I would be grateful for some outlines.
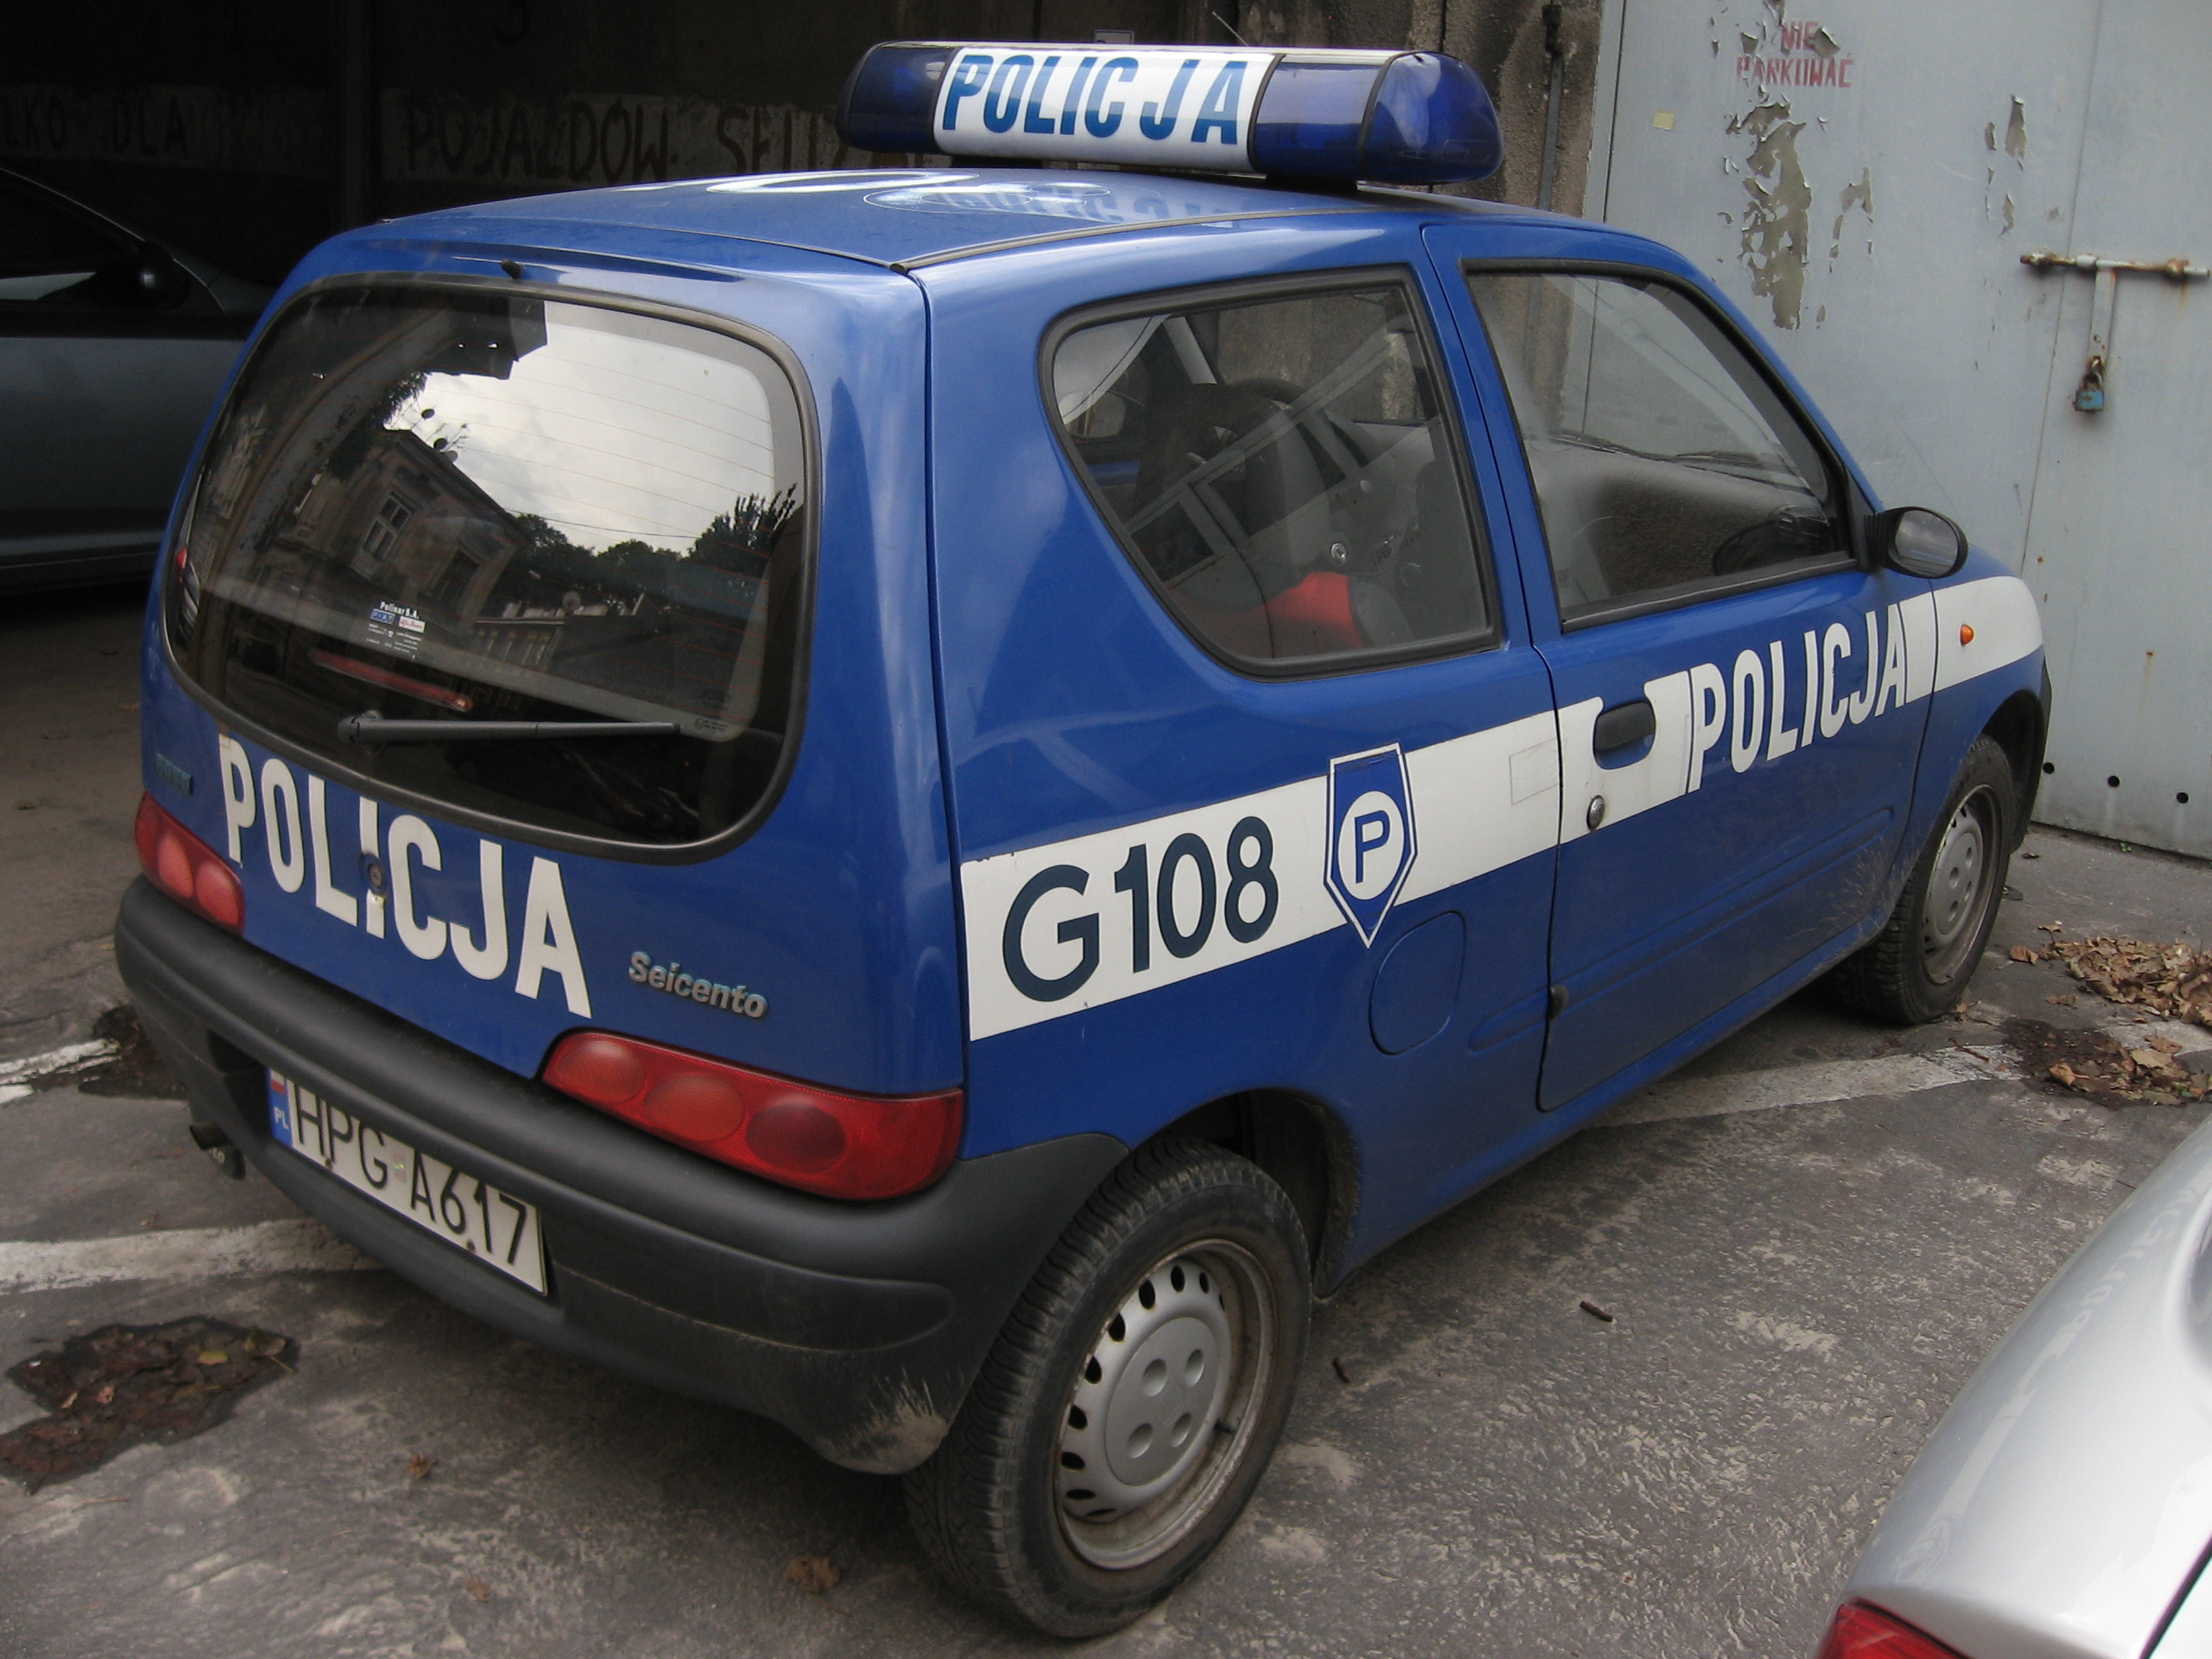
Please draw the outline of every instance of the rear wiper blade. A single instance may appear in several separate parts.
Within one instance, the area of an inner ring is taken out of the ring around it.
[[[414,720],[388,720],[373,713],[343,717],[337,722],[337,737],[342,742],[367,747],[385,744],[459,741],[550,739],[580,738],[675,735],[679,728],[672,721],[527,721]]]

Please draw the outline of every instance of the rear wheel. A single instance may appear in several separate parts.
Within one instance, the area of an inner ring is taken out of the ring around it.
[[[908,1512],[920,1543],[951,1580],[1000,1613],[1056,1637],[1092,1636],[1123,1626],[1158,1601],[1207,1555],[1241,1510],[1265,1467],[1287,1415],[1310,1316],[1310,1287],[1304,1231],[1283,1190],[1249,1162],[1208,1144],[1182,1142],[1146,1148],[1131,1158],[1087,1204],[1026,1290],[939,1451],[906,1479]]]
[[[1941,817],[1883,932],[1834,969],[1831,981],[1844,999],[1867,1013],[1900,1024],[1924,1024],[1957,1006],[1986,946],[2002,892],[2015,830],[2016,793],[2010,763],[2000,744],[1984,736],[1970,750]]]

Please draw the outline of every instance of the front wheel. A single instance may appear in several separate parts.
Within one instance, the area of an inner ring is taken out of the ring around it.
[[[1286,1420],[1310,1313],[1310,1284],[1304,1229],[1282,1188],[1249,1162],[1210,1145],[1186,1141],[1140,1149],[1091,1198],[1025,1291],[939,1450],[907,1479],[908,1510],[919,1541],[947,1577],[988,1606],[1053,1636],[1093,1636],[1123,1626],[1163,1599],[1218,1542],[1249,1498]]]
[[[1972,746],[1939,820],[1883,932],[1832,971],[1832,982],[1847,1002],[1877,1018],[1902,1024],[1928,1024],[1957,1006],[1986,946],[2003,890],[2016,828],[2017,795],[2010,763],[2000,744],[1984,736]]]

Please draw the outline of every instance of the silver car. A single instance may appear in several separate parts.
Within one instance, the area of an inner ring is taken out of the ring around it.
[[[196,438],[271,289],[228,275],[27,178],[0,168],[0,592],[143,577],[149,571],[173,495]]]
[[[1821,1659],[2201,1659],[2212,1652],[2212,1123],[2180,1146],[2044,1290],[1953,1404],[1890,1502],[1821,1650]]]

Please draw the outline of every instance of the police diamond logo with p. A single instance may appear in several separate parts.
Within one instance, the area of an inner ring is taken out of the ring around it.
[[[1324,884],[1364,942],[1370,946],[1411,870],[1417,851],[1414,817],[1403,754],[1397,744],[1331,761],[1329,769],[1328,858]]]

